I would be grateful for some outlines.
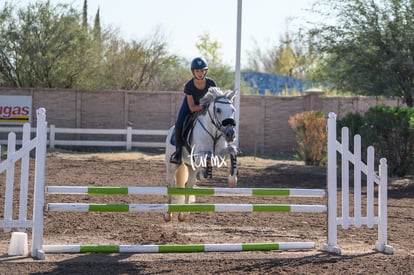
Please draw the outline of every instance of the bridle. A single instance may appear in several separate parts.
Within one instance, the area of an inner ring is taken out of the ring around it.
[[[215,151],[215,147],[218,140],[225,135],[228,130],[229,132],[229,128],[232,128],[236,126],[236,121],[232,118],[227,118],[221,121],[219,120],[217,112],[216,104],[218,103],[223,104],[227,104],[231,105],[233,103],[230,101],[225,101],[221,100],[225,97],[219,97],[214,100],[213,112],[211,114],[209,106],[207,108],[207,113],[212,123],[218,131],[216,131],[214,135],[209,131],[201,121],[197,118],[198,123],[200,123],[201,127],[205,130],[212,139],[213,141],[214,146],[213,147],[213,151]]]
[[[227,142],[232,142],[228,144],[227,150],[230,152],[230,164],[231,166],[230,171],[230,175],[238,174],[237,165],[237,155],[240,151],[233,143],[235,135],[234,127],[236,126],[236,121],[232,118],[227,118],[221,121],[219,119],[216,104],[218,103],[223,104],[227,104],[232,105],[232,101],[227,98],[222,96],[215,98],[213,105],[213,112],[211,112],[209,106],[207,106],[207,111],[209,118],[211,122],[217,130],[213,134],[209,131],[198,117],[196,120],[200,125],[207,133],[211,138],[213,142],[213,154],[217,153],[216,152],[216,146],[218,141],[224,136]],[[207,176],[212,177],[212,167],[207,165],[207,171],[206,169]],[[226,98],[228,100],[222,100]],[[231,140],[227,140],[231,138]]]

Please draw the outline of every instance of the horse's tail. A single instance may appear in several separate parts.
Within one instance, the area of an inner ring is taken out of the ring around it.
[[[176,172],[176,187],[180,188],[184,188],[186,183],[188,179],[188,172],[187,167],[183,164],[181,164],[178,168]]]

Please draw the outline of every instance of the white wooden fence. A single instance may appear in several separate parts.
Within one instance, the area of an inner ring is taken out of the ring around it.
[[[165,148],[165,142],[156,142],[134,141],[133,136],[161,136],[166,137],[168,133],[168,130],[148,130],[132,129],[132,127],[128,127],[125,129],[103,129],[81,128],[58,128],[51,124],[48,133],[48,144],[50,148],[55,148],[55,146],[88,146],[92,147],[96,146],[105,147],[125,147],[128,152],[132,147],[151,148]],[[113,135],[124,136],[124,140],[101,140],[81,139],[79,135]],[[22,132],[22,127],[0,127],[0,133],[7,133],[11,132],[20,133]],[[58,134],[66,134],[66,136],[73,134],[77,135],[75,138],[71,139],[68,138],[64,139],[57,139]],[[2,144],[7,146],[7,140],[0,140],[0,149]],[[22,139],[15,140],[19,146],[22,144]],[[31,128],[32,133],[36,133],[36,128]]]

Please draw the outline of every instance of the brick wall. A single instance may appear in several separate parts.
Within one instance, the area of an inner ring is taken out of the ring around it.
[[[50,89],[24,89],[0,88],[0,95],[31,95],[33,100],[33,110],[44,106],[47,111],[47,122],[57,127],[80,128],[99,128],[122,129],[130,125],[135,129],[167,129],[174,124],[178,111],[183,99],[183,92],[175,92],[99,91]],[[395,106],[401,103],[395,99],[382,99],[374,97],[324,97],[320,91],[309,91],[303,96],[271,96],[241,95],[240,100],[239,145],[244,154],[262,154],[270,155],[278,152],[294,150],[296,145],[295,137],[288,122],[289,117],[297,113],[312,110],[320,110],[327,114],[334,111],[340,118],[348,112],[364,111],[378,104],[383,104]],[[36,123],[35,117],[31,120]]]

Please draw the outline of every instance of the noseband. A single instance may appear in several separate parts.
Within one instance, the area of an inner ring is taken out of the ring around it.
[[[232,126],[235,127],[236,125],[236,123],[234,119],[232,118],[227,118],[222,121],[219,121],[216,110],[216,103],[227,104],[233,104],[229,101],[223,101],[219,100],[222,98],[217,98],[214,102],[214,108],[213,106],[214,112],[213,111],[214,118],[209,111],[208,113],[211,120],[215,127],[222,132],[223,132],[222,127]]]
[[[232,118],[226,118],[228,119],[224,119],[222,122],[222,125],[225,127],[229,125],[235,127],[236,125],[236,123],[234,119]]]

